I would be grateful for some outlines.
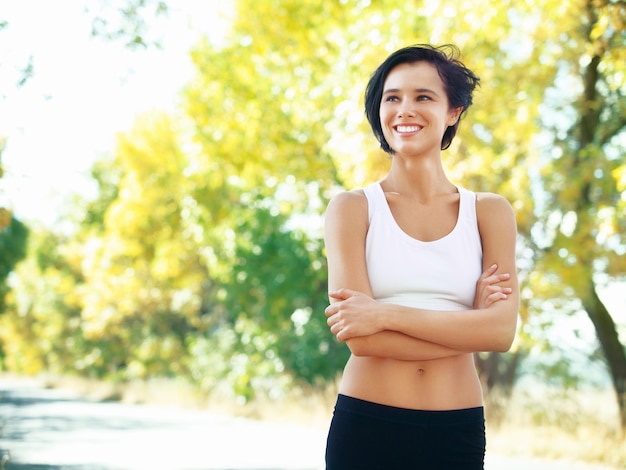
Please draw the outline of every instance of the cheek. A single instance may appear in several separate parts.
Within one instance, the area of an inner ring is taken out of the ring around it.
[[[380,128],[382,131],[383,135],[387,136],[387,127],[383,116],[379,114],[379,118]]]
[[[379,112],[379,119],[384,133],[386,133],[388,128],[390,118],[389,114],[388,110],[387,112],[384,108],[381,108]]]
[[[384,121],[381,121],[382,132],[384,137],[387,141],[388,143],[392,138],[393,136],[388,126],[385,125]]]

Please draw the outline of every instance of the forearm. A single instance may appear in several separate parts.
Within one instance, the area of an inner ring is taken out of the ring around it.
[[[460,355],[466,353],[448,347],[408,336],[402,333],[395,331],[384,331],[367,336],[355,337],[346,342],[351,352],[356,356],[363,356],[384,358],[411,361],[424,361],[438,359]]]
[[[469,352],[492,351],[507,351],[510,347],[514,337],[517,319],[518,305],[516,298],[509,298],[485,308],[462,311],[441,311],[417,309],[394,305],[386,305],[383,316],[384,328],[393,331],[400,332],[408,336],[439,345],[455,350]]]

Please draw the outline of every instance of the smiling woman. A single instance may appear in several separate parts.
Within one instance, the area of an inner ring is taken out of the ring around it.
[[[479,79],[454,57],[454,47],[412,46],[395,52],[382,63],[370,79],[365,96],[366,114],[382,148],[392,156],[390,171],[383,179],[362,189],[338,194],[329,204],[326,215],[325,239],[327,252],[330,305],[326,309],[330,330],[352,353],[345,368],[328,437],[326,456],[327,469],[484,468],[485,436],[481,386],[474,365],[473,352],[509,350],[515,333],[519,296],[515,262],[516,223],[512,208],[501,196],[485,193],[474,193],[452,183],[443,171],[441,152],[451,144],[463,114],[472,101],[471,95]]]

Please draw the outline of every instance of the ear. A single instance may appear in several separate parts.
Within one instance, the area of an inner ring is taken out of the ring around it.
[[[449,113],[447,125],[450,126],[454,126],[457,122],[464,108],[461,106],[450,110]]]

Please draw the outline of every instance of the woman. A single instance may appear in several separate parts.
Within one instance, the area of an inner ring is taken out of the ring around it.
[[[363,189],[341,193],[331,200],[326,212],[325,238],[328,262],[330,306],[325,310],[330,330],[352,353],[345,368],[327,441],[326,460],[328,470],[367,469],[483,469],[485,447],[484,417],[481,388],[473,360],[474,351],[508,351],[514,338],[519,302],[515,260],[516,224],[512,206],[502,197],[488,193],[473,193],[448,181],[440,153],[450,145],[461,119],[472,102],[472,93],[479,79],[457,59],[456,47],[411,46],[392,53],[377,69],[368,83],[365,99],[366,115],[382,148],[392,156],[390,170],[382,180]]]

